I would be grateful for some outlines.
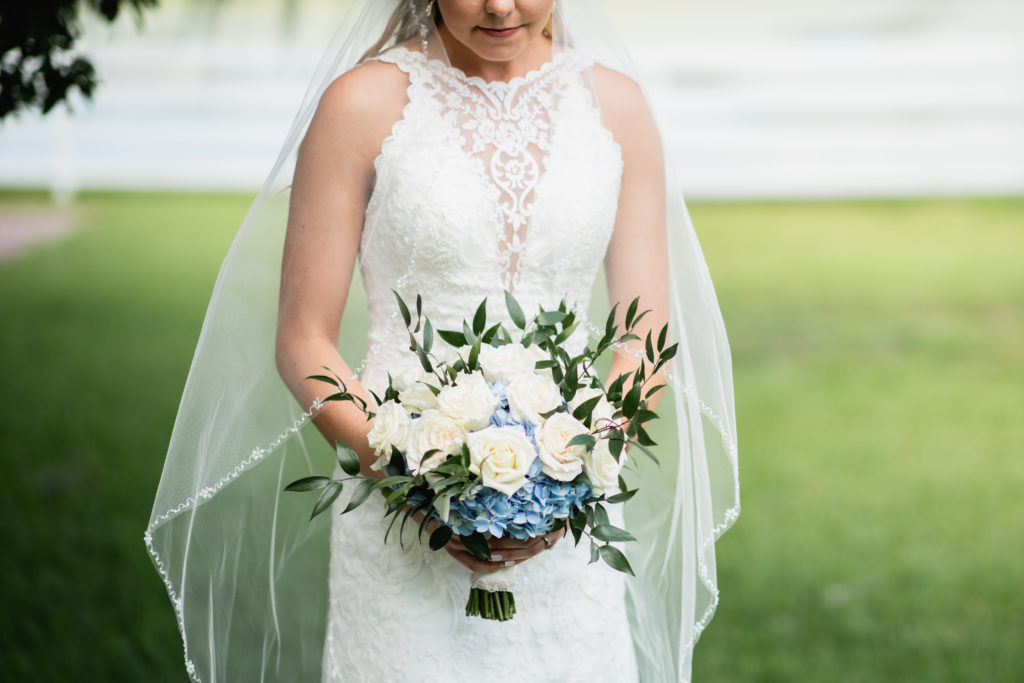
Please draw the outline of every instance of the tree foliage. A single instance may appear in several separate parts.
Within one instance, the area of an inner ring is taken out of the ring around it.
[[[82,15],[91,10],[111,23],[127,5],[140,18],[143,9],[155,6],[158,0],[4,0],[0,5],[0,121],[22,110],[36,109],[46,114],[76,90],[90,99],[98,83],[95,70],[88,58],[75,53],[75,42],[80,36]]]

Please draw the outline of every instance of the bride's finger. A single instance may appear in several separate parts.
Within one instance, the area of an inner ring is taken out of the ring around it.
[[[506,560],[489,562],[480,560],[468,552],[448,550],[449,554],[456,560],[471,570],[478,573],[489,573],[505,567],[512,566],[522,561],[521,559],[510,559]]]

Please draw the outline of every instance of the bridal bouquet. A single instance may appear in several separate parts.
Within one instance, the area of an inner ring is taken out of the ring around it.
[[[358,482],[344,513],[361,505],[375,489],[383,492],[391,520],[383,541],[401,518],[399,535],[411,516],[421,513],[420,535],[433,519],[438,525],[428,538],[431,550],[441,550],[456,534],[466,549],[480,559],[490,561],[489,538],[531,539],[568,527],[577,546],[585,535],[590,543],[591,562],[602,561],[617,570],[633,574],[625,555],[612,543],[636,540],[630,533],[611,524],[606,506],[624,503],[638,492],[629,489],[621,475],[629,443],[655,459],[648,447],[655,445],[643,426],[656,416],[647,401],[665,385],[647,386],[676,351],[676,345],[666,346],[667,327],[655,339],[647,333],[644,356],[635,370],[618,376],[605,388],[593,373],[594,362],[613,345],[641,339],[633,332],[643,315],[634,299],[625,314],[622,334],[615,323],[616,309],[611,311],[601,340],[572,356],[562,346],[578,327],[577,315],[562,302],[556,310],[541,310],[529,320],[514,297],[506,291],[505,302],[514,331],[499,323],[487,325],[485,300],[461,330],[436,330],[422,312],[422,297],[416,297],[415,314],[396,292],[397,303],[409,334],[410,351],[418,357],[420,368],[391,378],[374,411],[337,376],[310,376],[336,389],[325,401],[351,401],[375,422],[367,438],[378,459],[371,467],[383,473],[380,479],[360,475],[360,462],[353,448],[339,441],[337,445],[338,462],[348,478],[306,477],[285,487],[290,491],[322,491],[313,509],[313,518],[330,507],[348,481]],[[514,614],[514,566],[485,574],[473,574],[466,615],[498,620],[511,619]],[[450,346],[443,360],[434,354],[436,337]]]

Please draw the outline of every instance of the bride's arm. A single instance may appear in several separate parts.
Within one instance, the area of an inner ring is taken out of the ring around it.
[[[669,274],[666,223],[665,174],[661,142],[656,125],[641,90],[635,82],[620,73],[598,67],[595,74],[601,103],[603,120],[622,150],[624,168],[615,225],[605,258],[606,277],[610,302],[620,302],[620,322],[630,301],[639,296],[641,310],[652,309],[635,331],[642,338],[652,329],[655,337],[669,318]],[[640,360],[631,352],[644,350],[643,341],[629,343],[630,351],[617,351],[613,359],[610,377],[636,369]],[[649,386],[665,383],[660,375],[650,381]],[[656,405],[661,396],[661,391],[653,397],[651,408]]]
[[[299,151],[293,183],[283,259],[276,347],[277,368],[288,387],[304,408],[332,391],[328,385],[305,378],[313,374],[324,374],[320,366],[327,366],[344,379],[354,375],[337,350],[339,329],[355,266],[367,201],[373,180],[373,162],[392,122],[400,116],[404,100],[404,87],[386,88],[396,69],[373,61],[341,76],[326,90]],[[365,436],[373,425],[357,407],[347,402],[330,402],[313,421],[330,444],[340,439],[357,450],[364,475],[381,476],[369,468],[374,458]],[[370,403],[370,396],[356,379],[348,380],[349,390]]]

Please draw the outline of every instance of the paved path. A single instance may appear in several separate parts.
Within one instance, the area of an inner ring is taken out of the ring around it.
[[[56,241],[73,230],[75,223],[71,212],[66,210],[6,209],[0,206],[0,262],[13,260],[19,257],[38,244]]]

